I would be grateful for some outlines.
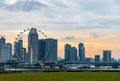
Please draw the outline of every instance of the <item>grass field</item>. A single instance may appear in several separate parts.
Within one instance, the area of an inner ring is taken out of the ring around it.
[[[23,73],[7,74],[0,74],[0,81],[120,81],[120,72],[34,72],[32,73]]]

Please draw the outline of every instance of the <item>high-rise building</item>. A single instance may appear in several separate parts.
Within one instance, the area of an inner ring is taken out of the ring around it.
[[[71,50],[70,52],[71,48],[71,45],[70,44],[66,44],[64,49],[65,53],[64,56],[65,54],[64,58],[65,56],[65,61],[70,61],[70,54]]]
[[[1,57],[3,57],[3,53],[4,49],[3,51],[4,48],[3,48],[5,45],[6,41],[4,37],[0,37],[0,61],[1,63],[3,58]]]
[[[3,48],[3,49],[2,53],[3,51],[2,56],[2,62],[5,62],[3,63],[10,61],[12,58],[12,44],[8,43],[4,45]]]
[[[45,39],[40,39],[39,42],[39,53],[38,57],[39,61],[45,61]]]
[[[70,44],[66,44],[65,47],[65,61],[77,61],[77,49],[75,47],[71,47],[71,45]]]
[[[111,62],[111,51],[109,50],[104,50],[103,53],[103,62]]]
[[[83,43],[80,43],[78,48],[79,50],[79,57],[80,61],[85,61],[85,48]]]
[[[23,55],[23,51],[22,53],[23,45],[23,40],[19,40],[15,42],[14,43],[14,56],[19,62],[23,62],[23,58],[24,60]]]
[[[22,52],[23,62],[27,62],[26,56],[27,58],[26,49],[27,48],[22,48]]]
[[[38,36],[37,29],[35,28],[31,28],[31,29],[28,36],[28,48],[29,60],[30,62],[31,58],[32,58],[33,62],[37,62],[38,60]],[[31,54],[32,54],[34,55],[32,55],[33,57],[31,57]],[[32,50],[33,53],[31,53],[31,50]]]
[[[75,47],[71,47],[70,52],[70,61],[77,61],[77,49]]]
[[[100,62],[100,55],[95,55],[95,60],[94,58],[95,62]]]
[[[6,45],[8,49],[8,60],[12,60],[12,44],[11,43],[7,43]]]
[[[49,39],[45,39],[45,61],[57,61],[57,39],[47,38]]]
[[[7,62],[7,61],[12,59],[12,44],[8,43],[6,45],[6,39],[3,37],[1,37],[0,40],[0,61],[1,63],[5,62],[3,63]]]

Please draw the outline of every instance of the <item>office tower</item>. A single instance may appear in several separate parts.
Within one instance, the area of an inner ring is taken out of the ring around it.
[[[109,50],[104,50],[103,53],[103,62],[111,62],[111,51]]]
[[[75,47],[71,47],[70,52],[70,61],[77,61],[77,49]]]
[[[45,61],[57,61],[57,39],[47,38],[49,39],[45,39]]]
[[[39,53],[38,57],[39,61],[45,61],[45,39],[40,39],[39,42],[39,51],[38,49]]]
[[[19,40],[15,42],[14,43],[14,56],[19,62],[23,62],[23,58],[24,60],[22,52],[23,46],[23,40]]]
[[[6,41],[4,37],[0,37],[0,62],[2,62],[3,52],[4,51],[3,48],[5,45]]]
[[[22,52],[23,62],[27,62],[26,58],[27,56],[26,52],[26,48],[22,48]]]
[[[83,43],[80,43],[78,48],[79,50],[79,57],[80,61],[85,61],[85,48]]]
[[[66,44],[64,49],[65,51],[65,52],[64,56],[65,54],[64,58],[65,56],[65,61],[70,61],[70,55],[71,45],[70,44]]]
[[[37,62],[38,60],[38,36],[37,29],[35,28],[31,28],[31,29],[28,35],[28,51],[29,57],[29,61],[32,60],[34,61],[32,62]],[[34,57],[31,57],[31,53],[32,54],[34,54],[32,56]],[[31,51],[32,49],[32,52]]]
[[[10,61],[12,58],[12,44],[8,43],[4,45],[3,48],[2,61],[3,62],[5,63],[6,62]]]
[[[8,59],[8,60],[12,60],[12,44],[11,43],[7,43],[6,45],[7,47]]]
[[[9,43],[6,44],[6,39],[3,37],[1,37],[0,40],[0,61],[1,63],[5,62],[3,63],[7,62],[7,61],[12,59],[12,45]]]
[[[75,47],[71,47],[71,45],[70,44],[66,44],[65,47],[64,51],[65,49],[65,61],[77,61],[77,49]]]
[[[94,58],[95,62],[100,62],[100,55],[95,55],[95,60]]]

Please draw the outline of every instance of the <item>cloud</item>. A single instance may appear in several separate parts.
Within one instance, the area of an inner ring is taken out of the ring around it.
[[[40,10],[42,8],[46,8],[49,6],[47,5],[35,0],[24,0],[16,1],[15,3],[11,4],[4,3],[6,2],[4,1],[5,0],[1,1],[0,6],[1,8],[11,11],[24,11],[28,12],[26,11]]]
[[[98,38],[102,36],[100,33],[91,33],[91,37],[89,38]]]
[[[34,10],[30,10],[33,12],[28,12],[27,10],[23,10],[27,12],[9,12],[12,9],[9,9],[8,13],[8,15],[12,18],[9,18],[5,20],[4,19],[4,18],[3,19],[3,20],[0,20],[3,21],[4,20],[5,26],[6,24],[7,26],[6,22],[7,24],[8,22],[8,26],[14,27],[18,27],[20,25],[21,27],[25,27],[27,24],[27,26],[32,24],[33,25],[38,25],[45,24],[47,25],[47,29],[50,30],[54,30],[52,29],[59,31],[71,31],[75,30],[77,31],[86,30],[88,32],[93,30],[96,31],[96,30],[100,31],[102,29],[108,29],[107,27],[108,23],[105,23],[108,21],[113,19],[110,17],[109,16],[107,20],[105,16],[96,15],[96,13],[92,14],[86,13],[86,10],[83,10],[82,7],[75,7],[76,4],[78,6],[82,4],[80,4],[74,3],[78,1],[76,0],[77,1],[72,1],[70,0],[65,3],[64,4],[68,6],[68,8],[60,7],[60,5],[59,6],[55,5],[56,3],[55,4],[54,0],[53,1],[52,0],[48,0],[47,6],[48,4],[49,6],[50,4],[49,9],[41,9],[43,10],[38,9],[33,11]],[[44,3],[40,1],[36,1],[39,3],[43,3],[44,5]],[[56,0],[59,2],[62,2],[62,3],[59,4],[62,4],[63,4],[62,0],[61,1],[59,0],[60,1]],[[18,9],[20,10],[16,10],[19,11],[23,11],[22,9]],[[77,11],[81,11],[81,13],[78,13],[77,12]],[[17,3],[11,4],[14,5],[19,2],[15,2]],[[5,17],[7,15],[7,11],[6,14],[4,17]],[[82,14],[83,13],[87,14],[86,15]],[[101,26],[101,25],[105,25],[106,26]],[[111,26],[110,27],[109,25],[109,29],[112,29],[110,28]],[[51,3],[48,1],[52,1]],[[23,0],[21,1],[25,2]],[[70,4],[67,3],[70,2]],[[113,23],[109,24],[111,25]],[[45,0],[46,1],[47,3],[47,0]],[[13,8],[12,11],[14,10]],[[3,12],[5,13],[4,10]],[[44,8],[43,6],[42,8]],[[18,16],[19,14],[19,18]],[[46,6],[46,3],[45,4]],[[91,11],[92,13],[92,10]],[[118,20],[119,22],[119,19]]]
[[[0,8],[3,8],[5,5],[5,1],[4,0],[0,0]]]
[[[68,6],[60,0],[56,0],[52,1],[52,4],[55,6],[63,8],[68,8]]]
[[[23,26],[27,24],[33,23],[33,25],[36,24],[38,25],[42,23],[43,24],[45,24],[52,29],[65,30],[91,30],[108,29],[109,26],[109,29],[113,28],[112,25],[115,26],[115,25],[119,26],[120,17],[119,16],[119,8],[120,6],[116,4],[119,4],[118,0],[85,0],[87,1],[81,0],[74,0],[76,1],[70,0],[17,0],[12,4],[8,4],[4,1],[8,1],[6,0],[0,0],[0,8],[2,8],[2,10],[0,9],[1,12],[3,12],[3,14],[1,14],[0,18],[2,17],[4,21],[5,22],[9,21],[9,23],[15,23],[17,22],[16,26],[17,26],[19,22],[24,22],[19,24],[23,25]],[[4,17],[6,17],[8,15],[13,18],[9,18],[5,20]],[[23,12],[15,12],[16,11],[25,11]],[[14,21],[15,22],[10,22],[10,21]],[[10,12],[8,11],[12,11],[12,12]],[[14,12],[13,14],[13,10]],[[19,14],[19,18],[18,16]],[[6,14],[7,13],[9,14]],[[7,15],[4,15],[5,14]]]
[[[52,32],[48,34],[48,36],[58,38],[60,45],[62,40],[64,42],[68,41],[77,43],[78,42],[82,41],[86,43],[86,42],[93,43],[102,43],[106,44],[116,43],[120,46],[119,44],[120,42],[119,36],[120,32],[119,33],[120,23],[120,0],[0,0],[0,14],[1,12],[0,19],[0,27],[1,31],[5,31],[6,33],[6,35],[10,38],[15,37],[17,32],[13,32],[13,34],[9,36],[9,32],[6,32],[8,30],[13,30],[13,29],[17,30],[21,30],[26,29],[32,26],[38,26],[38,29],[43,30],[47,32]],[[5,33],[1,33],[1,34],[5,34]]]
[[[65,40],[69,40],[72,41],[77,39],[73,36],[68,36],[62,39]]]

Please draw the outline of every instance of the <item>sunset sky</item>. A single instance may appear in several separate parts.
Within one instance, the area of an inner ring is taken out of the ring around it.
[[[50,38],[54,38],[58,39],[58,56],[63,57],[64,57],[64,44],[69,43],[77,48],[79,43],[82,42],[84,43],[86,50],[86,57],[92,57],[96,54],[100,54],[102,57],[102,51],[105,50],[112,50],[112,57],[119,58],[120,58],[120,0],[0,0],[0,36],[2,36],[6,37],[7,42],[13,43],[15,38],[19,32],[23,31],[23,30],[28,28],[35,27],[40,30],[44,31],[48,36]]]

